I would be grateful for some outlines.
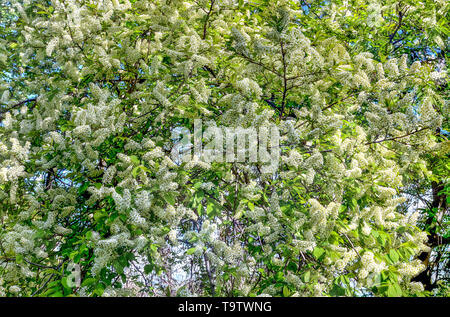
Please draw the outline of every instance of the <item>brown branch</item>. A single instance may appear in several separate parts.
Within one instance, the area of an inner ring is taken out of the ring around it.
[[[213,8],[215,1],[216,0],[211,0],[209,11],[207,13],[203,27],[203,34],[202,39],[204,40],[206,39],[207,31],[208,22],[210,18]]]
[[[36,97],[34,98],[30,98],[26,100],[25,100],[13,105],[10,107],[4,110],[0,111],[0,114],[3,114],[23,105],[30,102],[34,102],[38,99]]]
[[[273,67],[272,69],[263,64],[264,63],[258,62],[243,54],[238,52],[237,54],[241,57],[248,61],[249,62],[255,65],[259,66],[268,71],[271,72],[276,75],[280,77],[283,77],[282,74],[277,71]]]
[[[280,42],[282,59],[283,69],[283,77],[282,75],[283,81],[283,92],[281,105],[280,114],[280,118],[283,116],[286,102],[287,90],[287,66],[285,57],[286,53],[284,49],[284,44],[282,41]]]
[[[49,266],[37,263],[32,262],[25,259],[23,259],[25,262],[29,264],[40,268],[49,269],[55,269],[58,267],[53,266]],[[16,262],[16,259],[14,258],[0,258],[0,259],[5,261],[8,262]]]
[[[55,275],[57,273],[52,273],[43,285],[38,289],[33,292],[31,296],[33,296],[37,294],[44,289],[47,284],[48,284]],[[59,264],[56,268],[55,270],[58,271],[65,262],[67,262],[67,260],[65,260]]]
[[[403,12],[401,11],[399,11],[398,22],[396,27],[394,31],[389,37],[389,43],[392,44],[392,42],[395,36],[400,28],[402,24],[403,16]]]
[[[424,130],[429,129],[429,127],[424,127],[415,131],[413,131],[404,135],[395,137],[387,138],[381,140],[369,142],[365,143],[365,145],[375,144],[377,143],[381,143],[387,141],[391,141],[407,137],[416,133],[420,132]]]
[[[324,111],[328,109],[341,102],[345,101],[345,100],[350,98],[356,94],[354,93],[350,93],[352,94],[348,95],[342,99],[334,102],[328,105],[320,111]]]

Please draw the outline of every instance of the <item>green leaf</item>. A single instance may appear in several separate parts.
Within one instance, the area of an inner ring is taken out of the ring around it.
[[[356,209],[357,205],[358,207],[358,203],[357,201],[354,197],[353,199],[352,197],[351,204],[352,209]]]
[[[134,155],[131,155],[130,158],[131,162],[135,164],[140,164],[140,161],[138,157]]]
[[[44,292],[42,295],[42,296],[46,297],[44,296],[49,296],[55,293],[60,291],[60,288],[58,287],[55,287],[51,288]]]
[[[135,179],[137,175],[140,168],[141,168],[140,166],[136,166],[138,167],[133,168],[132,173],[132,175]]]
[[[89,182],[85,182],[79,187],[78,192],[79,194],[83,194],[87,189],[89,186]]]
[[[319,259],[325,252],[325,250],[323,248],[317,247],[313,250],[313,256],[317,259]]]
[[[63,277],[61,280],[61,284],[62,284],[64,288],[68,289],[72,289],[71,288],[67,283],[67,277]]]
[[[196,182],[193,186],[194,189],[199,189],[203,183],[201,182]]]
[[[88,240],[92,239],[93,232],[92,231],[88,231],[86,234],[86,239]]]
[[[146,274],[150,274],[152,272],[153,268],[153,266],[149,264],[148,264],[144,266],[144,273]]]
[[[81,287],[88,286],[95,283],[96,281],[96,279],[94,278],[87,278],[82,282],[81,286],[83,286]]]
[[[98,296],[102,296],[105,288],[103,284],[98,284],[96,288],[93,293],[93,294]]]
[[[219,214],[219,210],[220,210],[218,205],[213,201],[209,199],[208,200],[207,208],[206,210],[208,217],[212,217],[220,215]]]
[[[16,257],[16,263],[19,264],[23,263],[24,259],[23,261],[24,258],[23,255],[19,254],[17,254]]]
[[[390,284],[388,285],[387,294],[388,297],[401,297],[402,295],[402,291],[400,285],[396,283],[392,284]]]
[[[107,215],[100,210],[99,210],[95,212],[93,218],[94,216],[94,220],[97,222],[99,222],[101,219],[107,217],[105,216]]]
[[[117,273],[119,274],[123,274],[124,270],[124,267],[122,263],[120,262],[122,261],[117,260],[113,262],[113,266]]]
[[[303,279],[305,283],[308,283],[310,280],[311,273],[312,272],[308,271],[303,275]]]
[[[330,295],[333,296],[345,296],[346,294],[346,289],[339,285],[340,284],[334,283],[332,289],[330,291]]]
[[[399,258],[399,256],[397,252],[395,250],[391,249],[389,253],[389,257],[393,262],[394,263],[398,262]]]
[[[283,296],[286,297],[290,297],[291,292],[290,291],[287,286],[284,286],[283,289]]]
[[[193,248],[188,249],[186,253],[187,255],[191,255],[195,253],[196,249],[195,247]]]
[[[169,203],[171,205],[175,205],[175,199],[173,195],[171,194],[164,194],[163,196],[167,203]]]

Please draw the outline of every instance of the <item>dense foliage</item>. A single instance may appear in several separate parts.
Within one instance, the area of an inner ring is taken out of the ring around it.
[[[449,129],[448,77],[449,1],[384,0],[280,1],[256,0],[0,0],[0,296],[268,296],[445,296],[449,294]],[[173,136],[182,127],[194,132],[194,119],[202,119],[204,126],[255,128],[262,132],[275,125],[280,133],[278,169],[267,173],[262,162],[203,161],[200,156],[183,162],[170,155],[181,141]],[[73,283],[74,267],[80,269],[80,283]]]

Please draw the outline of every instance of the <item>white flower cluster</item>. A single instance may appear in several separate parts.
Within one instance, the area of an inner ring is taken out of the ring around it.
[[[29,253],[33,254],[35,250],[40,249],[35,246],[36,241],[34,240],[35,231],[27,227],[16,224],[13,229],[13,230],[6,233],[2,238],[2,244],[6,252],[16,254],[25,254]]]
[[[132,224],[133,224],[140,227],[145,227],[147,224],[146,220],[140,215],[136,209],[132,208],[129,216]]]
[[[299,240],[294,239],[292,242],[294,245],[296,249],[297,247],[300,252],[313,251],[316,245],[316,243],[315,241],[311,241]]]
[[[375,260],[374,255],[371,251],[365,251],[361,258],[361,267],[358,274],[358,278],[363,279],[365,279],[369,274],[370,273],[374,273],[376,274],[381,272],[386,269],[387,269],[387,267],[386,263],[382,261],[379,263]]]
[[[112,181],[116,173],[116,169],[115,165],[110,165],[112,166],[108,167],[104,173],[102,180],[102,183],[105,185],[111,184]]]
[[[425,269],[425,265],[419,260],[417,259],[409,263],[401,263],[398,268],[398,272],[403,276],[408,277],[413,277],[419,274],[419,273]]]
[[[236,82],[236,88],[240,90],[243,95],[247,97],[251,97],[253,95],[258,98],[262,93],[262,91],[257,82],[248,78],[245,78],[241,80]]]
[[[409,285],[410,288],[412,293],[419,293],[424,291],[424,287],[422,283],[420,282],[411,282]]]

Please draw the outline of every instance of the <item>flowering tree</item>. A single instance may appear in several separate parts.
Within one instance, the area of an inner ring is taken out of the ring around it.
[[[449,3],[443,0],[407,1],[385,0],[300,1],[168,0],[1,0],[0,21],[0,296],[115,296],[120,295],[267,296],[400,296],[445,295],[448,284],[448,181],[449,169],[447,56]],[[218,153],[213,161],[195,155],[186,161],[173,156],[174,148],[186,150],[199,144],[180,143],[180,130],[194,131],[194,121],[201,119],[206,127],[253,129],[261,134],[279,133],[279,144],[266,143],[263,149],[277,154],[276,169],[266,169],[267,161],[227,161]]]

